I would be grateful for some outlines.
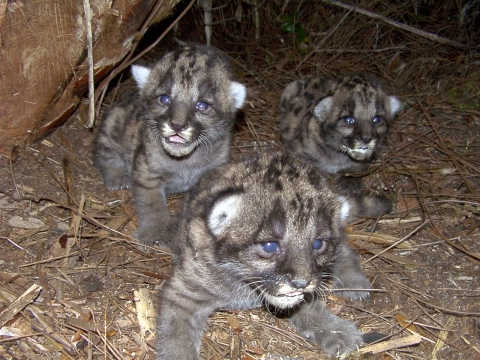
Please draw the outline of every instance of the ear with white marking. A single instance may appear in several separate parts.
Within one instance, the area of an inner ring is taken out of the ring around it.
[[[352,210],[349,202],[346,198],[342,197],[340,198],[341,202],[340,213],[340,218],[341,222],[349,222],[346,220],[348,220],[351,214],[350,214]]]
[[[230,85],[230,94],[231,96],[234,100],[235,109],[239,109],[243,106],[246,96],[246,88],[243,84],[236,82],[232,81]]]
[[[405,104],[395,96],[389,96],[389,104],[392,118],[394,116],[395,116],[396,113],[404,108]]]
[[[240,209],[243,202],[241,194],[232,194],[221,198],[214,204],[212,208],[208,217],[208,226],[212,233],[216,236],[220,235],[223,231],[232,221],[238,214]]]
[[[148,68],[140,65],[132,65],[131,70],[133,77],[135,80],[138,86],[141,90],[144,89],[145,86],[147,82],[151,72],[151,69]]]
[[[314,114],[318,119],[318,120],[322,122],[326,120],[324,116],[325,113],[331,108],[333,100],[332,101],[332,96],[330,96],[324,98],[318,102],[314,109]]]

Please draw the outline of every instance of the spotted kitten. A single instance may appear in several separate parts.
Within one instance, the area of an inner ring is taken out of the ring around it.
[[[202,336],[208,317],[217,309],[246,309],[266,305],[272,313],[282,312],[292,321],[298,333],[309,341],[320,346],[329,354],[344,354],[355,350],[362,341],[362,335],[353,322],[334,316],[318,300],[324,296],[327,280],[333,280],[334,287],[346,289],[341,294],[352,299],[365,299],[368,295],[369,281],[362,272],[358,259],[346,242],[342,224],[355,200],[349,202],[334,192],[328,178],[304,159],[283,153],[257,155],[239,163],[225,165],[206,175],[188,195],[182,213],[172,229],[174,252],[173,274],[161,287],[157,332],[157,360],[198,359]]]
[[[235,112],[243,105],[246,93],[245,86],[232,80],[231,70],[226,57],[217,50],[208,46],[190,45],[174,51],[166,52],[161,59],[150,67],[133,65],[131,71],[139,89],[129,93],[111,109],[101,123],[95,138],[94,162],[109,190],[132,188],[138,217],[138,229],[135,235],[143,244],[152,245],[155,241],[163,245],[162,233],[170,221],[166,200],[167,194],[187,191],[206,173],[227,161]]]
[[[386,93],[377,81],[364,75],[354,75],[336,79],[317,77],[291,82],[284,90],[281,101],[280,114],[280,128],[282,135],[282,141],[286,150],[306,157],[322,170],[336,175],[339,188],[343,193],[360,195],[361,183],[357,176],[366,170],[385,137],[394,117],[404,105],[399,99]],[[375,216],[391,210],[391,201],[382,196],[364,197],[365,201],[376,202],[378,206],[374,212],[362,215]]]

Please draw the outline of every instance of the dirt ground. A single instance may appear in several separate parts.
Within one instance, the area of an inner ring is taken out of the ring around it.
[[[480,359],[480,126],[480,55],[473,50],[479,41],[476,19],[461,22],[455,17],[459,9],[452,5],[415,12],[410,2],[393,11],[386,5],[371,6],[369,10],[470,46],[470,50],[443,44],[357,13],[315,2],[277,4],[272,1],[260,6],[260,27],[255,28],[255,9],[246,3],[229,2],[223,7],[214,9],[212,44],[230,56],[238,80],[248,85],[248,100],[236,123],[231,157],[249,152],[281,147],[278,125],[278,101],[285,85],[294,79],[319,74],[330,76],[355,72],[371,72],[384,82],[388,90],[410,105],[398,117],[384,146],[365,178],[365,186],[394,200],[395,211],[377,220],[363,220],[348,227],[349,242],[358,252],[374,290],[367,302],[351,302],[331,294],[327,303],[335,313],[356,322],[364,333],[375,332],[387,337],[373,346],[373,351],[359,350],[350,358],[373,359]],[[0,359],[153,359],[154,330],[149,302],[155,303],[159,287],[170,271],[170,255],[159,249],[140,251],[130,234],[136,229],[135,209],[129,191],[107,192],[91,161],[92,130],[86,128],[80,110],[59,130],[28,148],[15,150],[10,158],[0,157]],[[288,322],[260,309],[252,311],[218,312],[209,320],[202,347],[203,359],[327,359],[321,350],[297,336]],[[195,7],[180,22],[176,36],[182,40],[205,42],[201,11]],[[173,34],[169,34],[147,58],[174,46]],[[102,107],[107,108],[123,87],[114,83]],[[161,25],[146,36],[146,42],[160,35]],[[172,213],[177,208],[181,194],[170,198]],[[417,23],[408,19],[415,14],[424,16]]]

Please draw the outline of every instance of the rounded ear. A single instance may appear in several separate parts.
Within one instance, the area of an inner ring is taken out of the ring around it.
[[[396,97],[394,96],[389,96],[389,97],[388,101],[391,114],[391,117],[393,117],[397,114],[396,113],[404,109],[405,105],[405,103],[404,103]]]
[[[233,99],[234,99],[234,103],[235,109],[239,109],[243,106],[246,96],[246,88],[243,84],[233,81],[232,81],[230,85],[230,94]]]
[[[131,70],[133,77],[134,78],[136,82],[138,87],[142,90],[145,86],[147,82],[151,72],[151,69],[148,68],[144,66],[138,65],[132,65]]]
[[[241,207],[243,201],[241,194],[231,194],[221,198],[215,202],[212,208],[208,217],[208,226],[211,232],[216,236],[220,235],[224,231],[225,227],[231,223],[233,219],[237,216]]]
[[[324,114],[331,108],[333,100],[333,96],[329,96],[324,98],[318,102],[314,109],[314,114],[318,119],[318,120],[322,122],[326,119],[324,119]]]

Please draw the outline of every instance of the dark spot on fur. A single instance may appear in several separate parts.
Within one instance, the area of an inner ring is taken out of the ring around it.
[[[278,192],[283,190],[283,186],[280,180],[279,179],[282,173],[282,162],[286,160],[285,159],[279,158],[275,158],[269,165],[265,172],[264,181],[269,184],[273,184],[275,188]]]
[[[281,202],[278,198],[275,202],[272,210],[268,216],[267,225],[271,231],[273,236],[278,239],[280,239],[284,236],[286,219],[286,213],[282,206]]]
[[[210,56],[207,59],[206,63],[206,67],[207,67],[206,71],[210,71],[208,70],[216,65],[216,59],[214,57]]]
[[[307,209],[310,211],[311,210],[314,208],[314,200],[311,198],[310,197],[307,201],[306,208]]]
[[[309,92],[305,92],[304,96],[307,101],[309,102],[313,102],[315,98],[315,95]]]
[[[296,200],[294,199],[295,200],[291,200],[289,204],[294,210],[295,211],[297,210],[298,204]]]
[[[302,82],[297,82],[297,90],[294,96],[295,97],[299,97],[301,94],[303,90]]]
[[[295,179],[299,177],[300,175],[297,168],[292,166],[292,167],[289,168],[286,173],[287,173],[289,180]]]
[[[317,211],[317,218],[319,223],[319,227],[322,229],[329,229],[332,225],[332,215],[328,208],[326,207],[320,207]]]
[[[321,181],[319,173],[316,169],[312,168],[310,168],[307,174],[308,178],[310,184],[317,189],[318,189],[319,185],[320,185]]]
[[[283,190],[283,186],[280,181],[277,181],[275,184],[275,188],[276,190],[281,191]]]

